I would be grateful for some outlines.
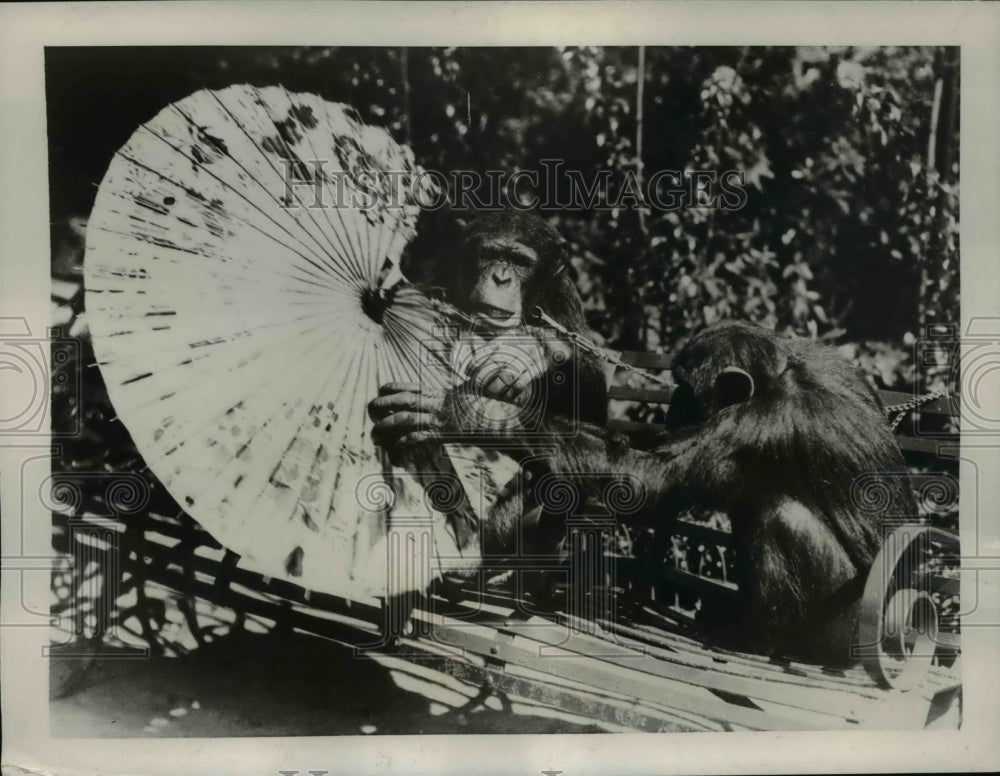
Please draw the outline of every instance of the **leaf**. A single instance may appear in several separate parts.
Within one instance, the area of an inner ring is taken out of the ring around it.
[[[285,572],[292,577],[302,577],[302,563],[304,555],[304,549],[300,546],[296,546],[294,550],[289,554],[285,561]]]

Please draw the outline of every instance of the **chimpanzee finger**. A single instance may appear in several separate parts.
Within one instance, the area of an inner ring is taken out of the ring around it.
[[[440,422],[436,414],[407,410],[403,410],[384,416],[377,423],[375,427],[384,430],[394,430],[398,433],[410,429],[419,430],[432,429],[440,426]]]
[[[389,416],[375,423],[372,429],[372,439],[378,445],[390,448],[398,446],[402,438],[417,431],[430,430],[433,421],[415,413],[398,413],[393,416]]]
[[[466,386],[470,389],[477,392],[483,392],[496,374],[496,366],[486,364],[476,369],[471,369],[467,371]]]
[[[372,441],[378,446],[385,448],[393,455],[397,455],[402,448],[412,445],[431,442],[440,439],[439,432],[427,429],[413,430],[409,428],[388,428],[377,426],[372,429]]]
[[[406,434],[399,438],[398,443],[402,446],[407,446],[425,444],[437,441],[441,438],[438,432],[427,430],[422,430]]]
[[[525,393],[512,387],[505,399],[506,402],[515,406],[522,407],[526,406]]]
[[[467,371],[471,379],[484,385],[500,375],[505,375],[505,384],[524,369],[523,365],[516,362],[501,361],[490,359],[476,360]]]
[[[480,381],[485,384],[491,376],[498,372],[504,372],[515,373],[524,367],[523,363],[504,357],[503,353],[489,352],[478,355],[470,361],[465,373],[472,379]]]
[[[516,401],[520,399],[530,387],[535,377],[529,371],[523,371],[514,375],[515,376],[505,392],[505,398],[509,401]]]
[[[401,392],[378,396],[369,403],[369,414],[374,421],[383,417],[406,410],[410,410],[429,414],[441,409],[441,399],[417,392]]]
[[[410,393],[401,393],[377,397],[369,402],[368,407],[369,417],[377,423],[383,418],[394,413],[407,409],[416,409],[418,402],[417,395]]]
[[[504,386],[498,393],[498,397],[504,401],[512,403],[519,392],[517,375],[514,378],[508,382],[505,382]]]
[[[483,388],[483,394],[491,398],[502,400],[507,400],[510,390],[510,386],[514,383],[515,377],[512,372],[505,370],[501,370],[495,374]]]
[[[483,375],[492,375],[495,369],[498,374],[505,374],[505,385],[509,385],[514,380],[531,380],[533,376],[544,373],[544,365],[534,362],[526,362],[522,360],[507,361],[501,360],[486,360],[470,369],[469,374],[474,376]]]
[[[375,445],[387,449],[391,454],[395,455],[406,446],[434,441],[440,438],[439,432],[429,430],[414,430],[406,428],[383,428],[376,426],[372,431],[372,440]]]
[[[379,391],[379,396],[382,396],[395,393],[419,393],[423,391],[424,386],[418,383],[398,382],[389,382],[380,386]]]
[[[530,396],[530,390],[532,381],[529,375],[525,374],[519,376],[509,388],[508,394],[508,400],[516,404],[526,404]]]

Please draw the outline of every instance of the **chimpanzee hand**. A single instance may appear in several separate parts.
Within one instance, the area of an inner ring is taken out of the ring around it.
[[[397,455],[404,448],[436,440],[442,427],[442,414],[445,398],[444,394],[414,383],[389,383],[380,387],[378,396],[369,403],[368,412],[374,422],[373,441],[389,450],[391,455]]]
[[[501,335],[477,347],[467,368],[468,388],[484,398],[492,398],[523,406],[530,404],[532,400],[531,390],[534,383],[552,369],[565,361],[571,353],[567,344],[560,341],[529,336],[508,337]]]

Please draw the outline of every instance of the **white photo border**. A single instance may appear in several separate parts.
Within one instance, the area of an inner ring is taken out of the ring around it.
[[[50,282],[44,50],[45,46],[198,45],[835,45],[956,45],[961,47],[961,296],[963,332],[972,318],[1000,314],[1000,6],[980,3],[896,2],[750,2],[281,3],[199,2],[4,4],[0,9],[0,314],[25,317],[32,331],[45,332],[50,317]],[[41,507],[21,516],[16,482],[22,461],[46,451],[48,439],[0,441],[0,508],[2,512],[2,607],[0,638],[3,702],[3,765],[61,774],[277,774],[282,770],[325,770],[332,774],[460,773],[477,772],[531,776],[550,769],[565,774],[674,773],[970,771],[1000,769],[997,723],[1000,718],[1000,595],[996,570],[963,573],[962,600],[978,602],[976,611],[963,622],[963,722],[961,731],[894,731],[573,735],[505,736],[364,736],[214,739],[52,739],[48,733],[47,661],[41,655],[48,636],[47,621],[23,622],[23,610],[47,611],[48,572],[26,572],[3,563],[18,553],[47,555],[50,517]],[[962,546],[965,553],[1000,560],[997,514],[1000,464],[1000,440],[982,438],[962,451],[980,469],[979,481],[962,474]],[[18,401],[0,391],[0,404]]]

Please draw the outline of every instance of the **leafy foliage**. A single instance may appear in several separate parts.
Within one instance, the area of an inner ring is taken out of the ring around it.
[[[366,122],[386,126],[400,140],[411,144],[421,165],[436,170],[536,170],[553,158],[588,179],[609,171],[606,201],[615,202],[629,174],[648,181],[657,171],[734,170],[741,174],[747,201],[737,209],[691,206],[676,209],[621,207],[551,210],[550,217],[575,249],[573,264],[597,338],[617,348],[672,351],[689,332],[720,318],[739,316],[798,334],[859,342],[879,383],[903,390],[929,378],[917,375],[909,349],[929,323],[955,323],[958,315],[958,129],[957,50],[926,47],[632,48],[152,48],[51,49],[47,54],[53,224],[89,211],[98,182],[112,155],[140,121],[195,89],[241,82],[281,85],[354,105]],[[439,223],[452,214],[430,212],[412,261],[419,271],[420,251],[438,249]]]

